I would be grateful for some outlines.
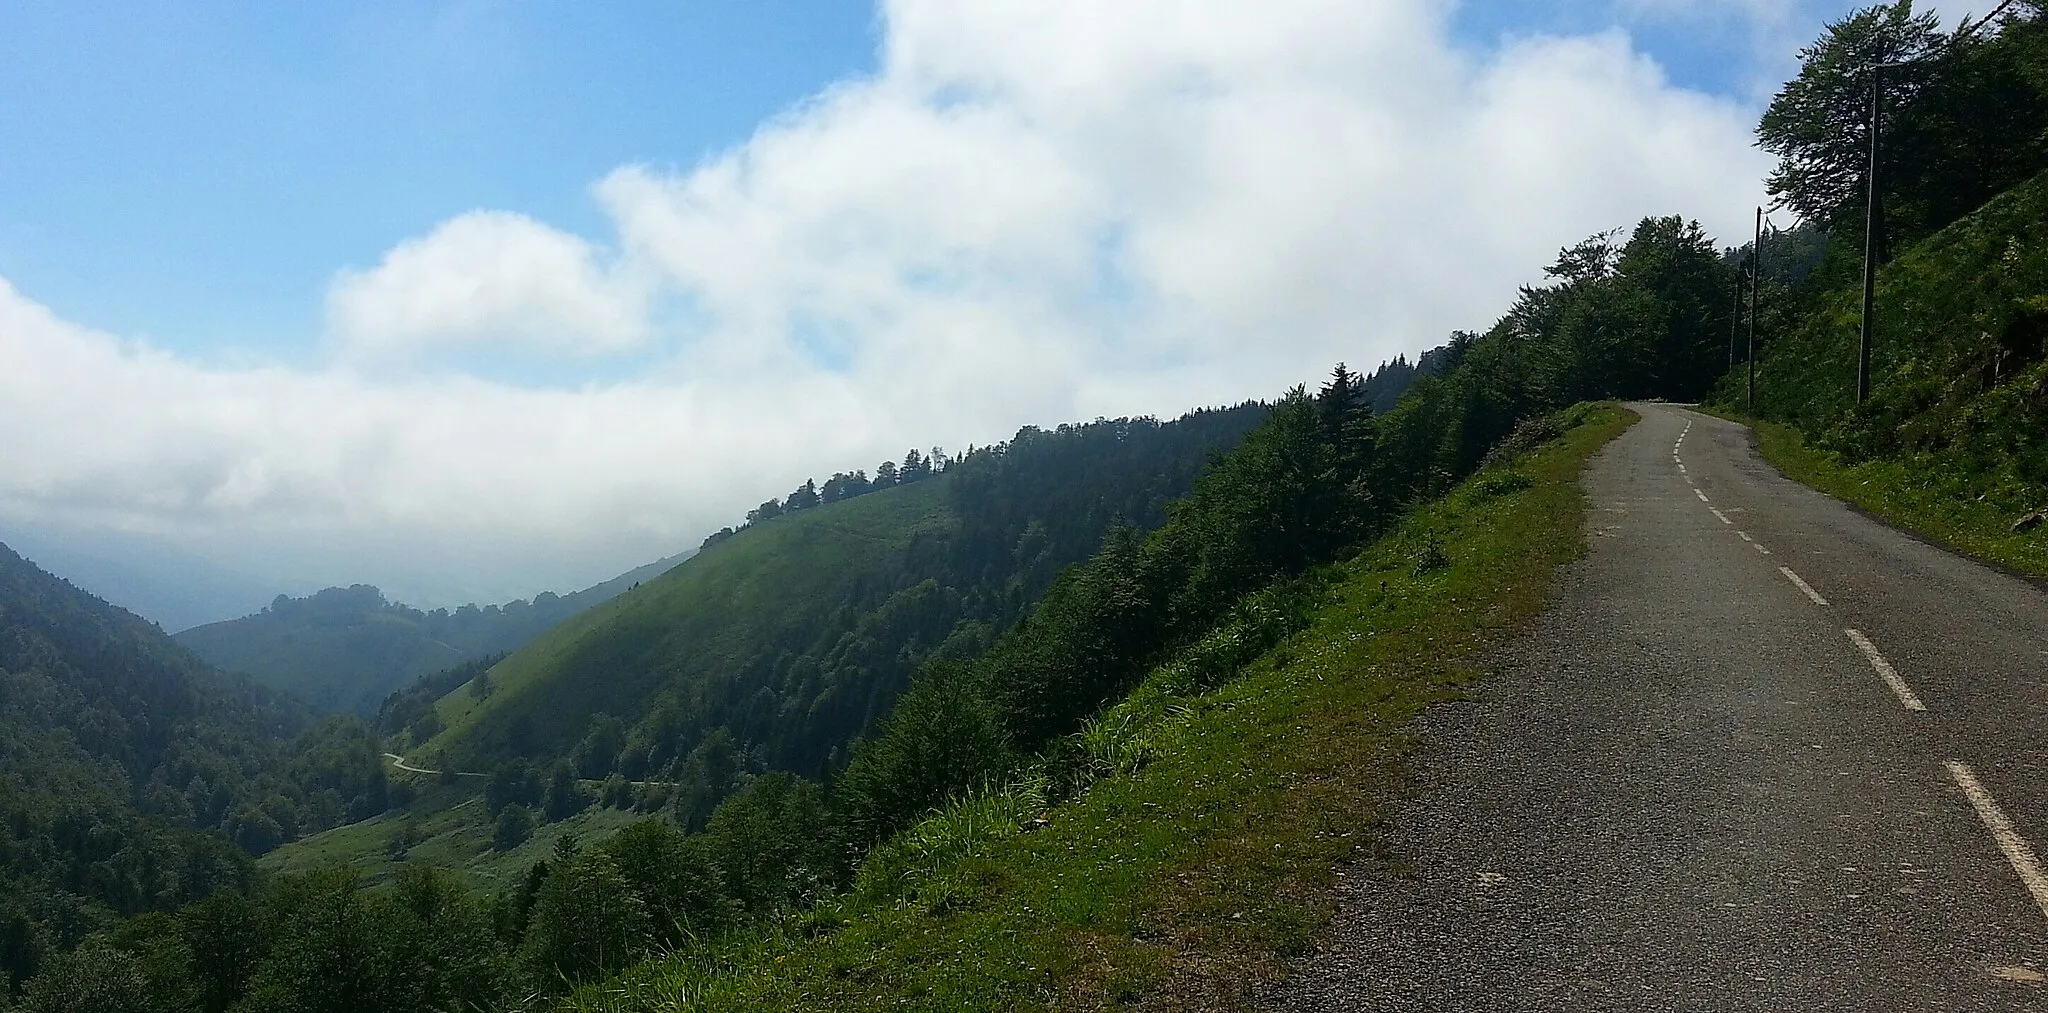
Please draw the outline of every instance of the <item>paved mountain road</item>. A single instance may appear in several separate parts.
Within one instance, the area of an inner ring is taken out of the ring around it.
[[[1429,716],[1420,794],[1394,816],[1390,842],[1401,863],[1351,872],[1333,938],[1265,1003],[1277,1010],[2048,1010],[2048,883],[2036,852],[2048,835],[2048,593],[1894,531],[1780,475],[1753,452],[1746,428],[1668,405],[1637,405],[1642,420],[1594,459],[1586,474],[1591,554],[1561,576],[1552,608],[1502,656],[1474,699]]]

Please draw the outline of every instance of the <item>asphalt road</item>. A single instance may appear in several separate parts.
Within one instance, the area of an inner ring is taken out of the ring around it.
[[[1635,405],[1644,419],[1596,457],[1586,475],[1591,555],[1562,574],[1553,607],[1504,655],[1473,701],[1442,708],[1426,719],[1421,791],[1393,816],[1392,860],[1348,870],[1336,932],[1265,1005],[1278,1010],[2048,1010],[2048,880],[2039,869],[2048,827],[2048,592],[1901,534],[1781,476],[1752,451],[1746,428],[1667,405]]]

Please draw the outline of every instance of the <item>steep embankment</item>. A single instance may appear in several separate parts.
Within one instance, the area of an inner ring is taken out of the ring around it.
[[[376,586],[333,587],[300,599],[280,595],[269,608],[249,616],[195,627],[176,633],[175,640],[218,667],[247,674],[323,710],[373,714],[384,696],[420,677],[472,659],[511,652],[563,620],[661,574],[689,556],[685,552],[644,566],[589,588],[562,596],[549,592],[504,604],[425,611],[387,600]]]
[[[1899,256],[1879,273],[1871,398],[1862,406],[1853,405],[1861,293],[1846,290],[1829,294],[1793,331],[1767,342],[1758,359],[1757,414],[1789,428],[1761,427],[1764,455],[1792,475],[1912,529],[2036,575],[2048,575],[2048,524],[2024,520],[2048,507],[2048,174],[2017,187]],[[1728,408],[1741,405],[1740,375],[1725,382],[1715,401]]]

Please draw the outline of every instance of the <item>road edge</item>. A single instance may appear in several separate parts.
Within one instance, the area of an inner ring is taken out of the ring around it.
[[[1907,522],[1830,491],[1794,475],[1764,450],[1755,424],[1757,419],[1734,412],[1702,405],[1671,405],[1690,411],[1742,426],[1750,450],[1781,477],[1841,504],[1853,512],[1914,541],[2022,581],[2044,592],[2048,592],[2048,574],[2036,574],[1912,526]]]

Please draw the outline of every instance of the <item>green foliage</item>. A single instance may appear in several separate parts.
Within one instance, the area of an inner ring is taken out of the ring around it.
[[[477,698],[487,697],[492,688],[486,672],[503,658],[503,654],[489,654],[419,677],[410,685],[387,696],[379,707],[375,721],[378,733],[403,745],[414,745],[425,742],[444,728],[435,707],[436,700],[465,684]]]
[[[263,905],[264,952],[238,1009],[283,1010],[310,1013],[416,1013],[494,1004],[503,1000],[512,976],[492,941],[491,919],[484,907],[439,873],[411,869],[388,891],[372,894],[362,890],[351,875],[339,870],[280,881],[266,892]]]
[[[588,779],[600,779],[613,772],[626,746],[626,727],[623,721],[608,714],[600,713],[591,716],[584,737],[572,751],[572,760],[578,776]]]
[[[1767,180],[1770,194],[1805,220],[1822,223],[1830,232],[1860,233],[1869,144],[1871,66],[1881,64],[1904,64],[1883,69],[1885,107],[1890,110],[1908,106],[1928,87],[1934,68],[1931,58],[1946,42],[1935,13],[1913,13],[1911,0],[1867,7],[1828,25],[1821,39],[1801,50],[1800,73],[1780,90],[1757,128],[1761,146],[1781,160]],[[1893,135],[1884,169],[1890,170],[1900,162],[1900,139]]]
[[[1549,271],[1553,284],[1525,289],[1512,311],[1484,335],[1461,335],[1429,356],[1438,374],[1419,378],[1393,412],[1373,418],[1370,385],[1340,365],[1315,395],[1296,387],[1271,407],[1264,421],[1210,466],[1150,536],[1125,526],[1110,529],[1093,557],[1055,579],[1027,616],[967,667],[931,666],[835,783],[844,832],[857,852],[956,798],[976,797],[1017,772],[1022,761],[1078,729],[1164,662],[1191,685],[1213,685],[1272,644],[1257,609],[1282,603],[1283,597],[1260,598],[1374,538],[1415,503],[1437,496],[1487,461],[1498,466],[1478,490],[1497,497],[1528,487],[1529,477],[1504,469],[1563,428],[1544,413],[1591,396],[1691,396],[1709,386],[1724,362],[1728,318],[1719,309],[1730,278],[1722,258],[1697,226],[1677,218],[1650,218],[1623,244],[1604,234],[1564,250]],[[1419,576],[1453,566],[1434,533],[1422,532],[1410,563]]]
[[[507,805],[500,810],[495,821],[492,840],[493,848],[500,851],[508,851],[521,845],[533,835],[535,821],[531,811],[520,805]]]
[[[332,818],[315,822],[304,829],[317,830],[343,822],[357,822],[387,810],[390,800],[390,789],[380,740],[364,722],[354,717],[331,717],[300,736],[293,745],[292,771],[295,780],[309,795],[324,799]],[[264,850],[245,846],[246,850],[259,854]]]
[[[155,996],[136,956],[112,948],[102,943],[92,943],[53,958],[27,989],[20,1007],[23,1013],[163,1013],[166,1009]]]
[[[179,927],[191,958],[191,979],[198,1008],[205,1013],[224,1013],[243,995],[260,962],[267,942],[261,913],[241,892],[223,889],[177,913]]]
[[[854,895],[867,904],[909,900],[940,914],[959,902],[962,884],[946,881],[941,874],[994,843],[1027,831],[1046,813],[1051,796],[1046,779],[1035,776],[1001,788],[989,787],[952,797],[888,841],[863,862]]]
[[[524,759],[512,759],[500,764],[491,774],[484,789],[483,799],[486,809],[494,815],[509,804],[532,808],[541,805],[544,798],[544,790],[539,773],[530,762]]]
[[[688,837],[671,825],[659,820],[644,820],[608,838],[601,846],[639,896],[647,914],[650,937],[657,946],[675,948],[695,939],[711,936],[737,922],[742,912],[740,901],[728,893],[723,872],[710,854],[710,842],[704,837]]]
[[[740,771],[738,749],[730,732],[723,727],[713,730],[691,750],[676,775],[681,786],[674,804],[674,817],[679,825],[692,832],[702,832],[717,804],[732,792]]]
[[[447,874],[424,866],[407,866],[386,894],[376,897],[386,932],[398,937],[402,956],[409,955],[414,967],[412,1004],[399,1009],[448,1010],[487,1004],[502,999],[512,978],[509,956],[497,948],[492,913],[487,904]]]
[[[1801,73],[1778,93],[1757,130],[1763,148],[1781,158],[1768,183],[1773,196],[1803,218],[1840,237],[1862,237],[1869,152],[1870,66],[1875,63],[1899,64],[1882,71],[1884,110],[1880,166],[1881,196],[1888,239],[1916,242],[2048,167],[2048,22],[2038,4],[2023,4],[1961,45],[1952,45],[1933,12],[1915,13],[1909,0],[1862,9],[1830,25],[1822,38],[1801,52]]]
[[[905,822],[956,793],[995,782],[1012,770],[1015,760],[996,711],[964,665],[942,663],[929,666],[912,685],[874,737],[857,745],[851,766],[834,784],[843,830],[857,841],[881,840]]]
[[[548,822],[555,822],[566,819],[581,811],[590,804],[591,798],[582,788],[569,761],[562,758],[552,766],[543,804],[543,811]]]
[[[0,546],[0,974],[17,983],[119,916],[170,909],[251,880],[249,857],[317,825],[330,794],[380,778],[381,760],[336,745],[347,737],[323,728],[290,743],[305,717],[257,685],[215,672],[152,625],[67,584]]]
[[[1727,362],[1733,273],[1697,225],[1675,217],[1644,219],[1622,244],[1606,233],[1563,250],[1547,272],[1549,284],[1524,288],[1510,311],[1483,334],[1461,333],[1432,354],[1442,366],[1440,375],[1420,377],[1404,399],[1376,423],[1376,453],[1367,484],[1376,497],[1405,504],[1442,495],[1514,435],[1515,426],[1582,401],[1616,398],[1695,399],[1710,389]]]
[[[634,796],[631,784],[620,773],[614,772],[605,778],[599,792],[599,803],[608,808],[626,809],[633,805]]]
[[[843,861],[836,849],[823,794],[817,785],[781,772],[756,777],[718,807],[711,818],[705,835],[709,857],[725,875],[726,884],[737,901],[752,911],[763,912],[786,908],[816,897],[837,880]]]
[[[645,953],[653,934],[647,904],[625,877],[616,861],[605,850],[594,850],[553,867],[538,892],[524,946],[524,958],[541,973],[542,980],[573,983],[619,967]]]

